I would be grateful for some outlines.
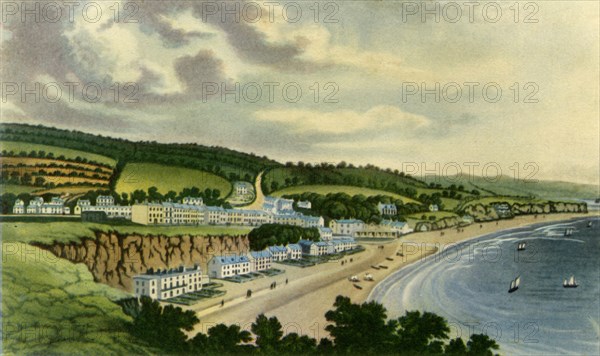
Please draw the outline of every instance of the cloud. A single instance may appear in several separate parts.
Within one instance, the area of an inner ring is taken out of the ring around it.
[[[261,110],[254,113],[255,119],[280,124],[297,133],[305,134],[318,133],[334,135],[344,135],[371,132],[384,132],[388,130],[397,130],[404,135],[409,135],[430,125],[430,121],[425,117],[404,112],[396,106],[383,105],[374,107],[363,113],[351,110],[340,110],[328,112],[323,112],[314,110],[298,109],[266,110]]]

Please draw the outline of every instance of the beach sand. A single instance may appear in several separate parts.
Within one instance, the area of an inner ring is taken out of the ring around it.
[[[243,329],[250,330],[250,325],[261,312],[268,316],[276,316],[283,326],[284,333],[295,332],[319,339],[327,335],[325,313],[332,309],[336,296],[341,295],[349,297],[356,303],[365,301],[375,285],[394,272],[435,252],[448,246],[497,231],[539,223],[586,217],[591,215],[579,214],[551,214],[553,215],[521,216],[513,219],[473,224],[464,228],[461,233],[454,229],[409,234],[397,240],[371,242],[359,241],[366,248],[364,252],[345,257],[343,267],[340,262],[326,263],[311,267],[303,268],[274,264],[275,268],[285,269],[285,273],[271,278],[263,278],[242,284],[224,282],[227,293],[224,298],[225,304],[221,307],[221,298],[205,301],[183,309],[196,311],[200,321],[190,335],[200,332],[206,333],[209,328],[219,323],[240,325]],[[353,275],[359,276],[361,281],[357,283],[363,289],[358,289],[347,279]],[[374,278],[373,282],[363,281],[365,273],[370,273]],[[374,270],[373,265],[385,265],[387,269]],[[253,290],[251,298],[245,298],[247,289]],[[277,282],[277,288],[272,291],[269,287],[272,282]],[[399,251],[403,252],[405,256],[396,256]]]

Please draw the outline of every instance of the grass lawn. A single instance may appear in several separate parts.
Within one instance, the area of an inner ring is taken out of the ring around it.
[[[123,234],[130,233],[135,233],[145,235],[162,235],[166,236],[187,235],[245,235],[252,229],[245,227],[209,226],[166,226],[162,227],[135,225],[113,225],[75,221],[40,221],[36,222],[10,221],[2,221],[0,225],[3,241],[17,242],[33,242],[52,243],[53,241],[64,242],[79,242],[81,237],[94,238],[94,230],[103,231],[117,231]]]
[[[379,190],[352,186],[336,185],[303,185],[299,186],[289,187],[272,193],[271,195],[278,197],[288,194],[301,194],[307,192],[311,192],[325,195],[329,193],[346,193],[352,196],[360,194],[367,196],[386,195],[401,200],[405,203],[419,203],[416,200],[390,192]]]
[[[55,158],[59,156],[63,155],[68,159],[74,159],[78,156],[88,159],[88,160],[109,165],[113,168],[116,163],[114,159],[108,157],[82,151],[52,146],[13,141],[0,141],[0,150],[13,151],[17,154],[22,151],[24,151],[28,153],[33,150],[36,151],[44,151],[47,153],[52,152]]]
[[[221,190],[221,197],[226,197],[230,193],[232,186],[230,182],[223,178],[213,174],[204,171],[185,168],[148,163],[129,163],[124,167],[116,186],[116,191],[120,193],[125,192],[129,193],[137,189],[146,190],[153,186],[157,187],[159,192],[164,194],[170,191],[180,192],[185,188],[197,187],[201,190],[208,188]]]
[[[95,283],[91,274],[83,264],[76,264],[60,259],[41,249],[26,244],[3,241],[2,287],[2,308],[3,352],[7,354],[37,354],[41,355],[60,354],[104,355],[113,354],[147,354],[153,352],[140,344],[125,331],[126,323],[130,320],[113,301],[130,295],[105,285]]]

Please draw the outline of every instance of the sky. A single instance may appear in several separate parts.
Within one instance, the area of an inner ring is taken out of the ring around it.
[[[39,124],[137,140],[165,142],[189,142],[226,147],[285,161],[370,163],[386,168],[403,170],[414,175],[463,173],[494,177],[500,173],[520,179],[533,178],[598,184],[600,175],[599,74],[599,3],[594,1],[487,2],[321,1],[270,2],[172,1],[118,2],[114,1],[32,2],[3,2],[1,27],[2,121]]]

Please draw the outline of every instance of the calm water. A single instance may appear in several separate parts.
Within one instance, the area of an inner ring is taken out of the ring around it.
[[[388,317],[398,317],[408,310],[423,310],[433,312],[443,316],[451,323],[452,337],[460,335],[466,340],[471,333],[485,333],[496,339],[500,345],[502,354],[600,354],[600,266],[598,257],[600,252],[600,221],[597,217],[562,223],[554,223],[498,232],[457,246],[396,273],[378,285],[369,299],[382,302],[388,310]],[[575,275],[579,288],[567,289],[562,287],[563,279]],[[511,280],[521,276],[520,288],[512,294],[507,293]],[[517,251],[518,242],[526,242],[526,251]],[[563,236],[566,228],[574,228],[573,234],[568,237]],[[593,228],[587,228],[588,221],[593,221]]]

